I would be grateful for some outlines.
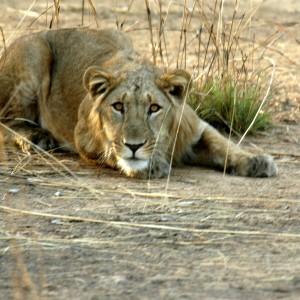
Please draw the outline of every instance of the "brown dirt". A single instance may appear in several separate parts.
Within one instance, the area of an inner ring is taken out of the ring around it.
[[[247,138],[243,146],[252,151],[269,153],[275,156],[280,172],[279,177],[267,179],[257,179],[226,176],[218,172],[202,168],[173,169],[170,179],[146,181],[126,178],[109,169],[100,169],[85,165],[76,155],[60,154],[49,156],[34,154],[7,153],[7,160],[0,162],[0,298],[7,299],[217,299],[299,299],[300,295],[300,190],[300,156],[299,67],[300,63],[299,42],[299,0],[288,0],[281,3],[271,0],[265,2],[257,13],[253,24],[259,40],[276,29],[285,34],[273,45],[269,55],[277,62],[276,80],[277,88],[272,104],[277,127],[261,135]],[[32,1],[3,0],[0,4],[0,23],[7,39]],[[61,5],[60,27],[78,26],[81,22],[81,0],[67,6]],[[97,1],[96,9],[101,27],[111,27],[115,25],[116,17],[109,1]],[[144,3],[133,6],[126,20],[126,28],[147,28]],[[150,49],[148,30],[129,31],[137,48],[149,55]],[[22,34],[24,29],[46,8],[46,1],[38,1],[16,35]],[[169,14],[170,30],[178,28],[182,16],[175,9]],[[48,13],[32,25],[31,30],[43,29],[51,17]],[[118,1],[117,18],[122,21],[126,10],[126,2]],[[86,14],[84,23],[95,26],[93,18]],[[232,10],[232,6],[225,4],[225,12]],[[193,60],[193,49],[190,48],[189,59]]]

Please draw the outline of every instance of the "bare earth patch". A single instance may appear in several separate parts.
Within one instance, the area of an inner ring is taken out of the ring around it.
[[[76,154],[53,154],[55,155],[11,153],[0,148],[0,299],[249,299],[300,299],[300,151],[299,72],[300,66],[299,39],[299,0],[290,0],[280,4],[274,0],[265,2],[257,13],[254,26],[257,30],[257,39],[277,28],[283,34],[273,46],[269,56],[276,61],[276,93],[272,102],[276,127],[261,135],[248,137],[242,145],[249,150],[259,152],[268,152],[276,158],[280,173],[278,177],[266,179],[241,178],[202,168],[189,168],[173,169],[169,180],[139,180],[126,178],[114,170],[87,166]],[[0,3],[0,22],[6,38],[10,35],[32,2],[26,1],[5,0]],[[61,27],[78,26],[81,22],[81,1],[72,1],[72,5],[65,6],[61,3]],[[101,27],[114,27],[116,17],[110,1],[94,1]],[[127,28],[147,28],[147,18],[143,2],[140,7],[133,7],[126,20]],[[145,30],[132,30],[128,33],[133,37],[136,49],[150,56],[149,32]],[[38,1],[16,35],[20,35],[46,8],[45,1]],[[169,26],[175,28],[182,15],[175,11],[168,17],[172,21]],[[45,29],[46,15],[31,26],[32,30]],[[118,6],[118,18],[123,21],[128,3]],[[95,26],[92,16],[87,15],[85,22]],[[233,9],[230,4],[223,9]],[[192,62],[193,48],[189,55]]]

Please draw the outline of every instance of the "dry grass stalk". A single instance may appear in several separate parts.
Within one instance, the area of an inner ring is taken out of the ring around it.
[[[42,299],[38,294],[35,286],[33,282],[26,266],[22,252],[21,247],[18,246],[16,239],[12,238],[10,241],[10,248],[12,256],[15,262],[14,265],[14,270],[12,276],[14,295],[14,300],[22,300],[26,299],[31,300],[40,300]]]
[[[5,130],[10,132],[16,135],[18,135],[19,138],[23,139],[26,143],[30,144],[33,150],[37,150],[37,154],[44,154],[40,156],[44,161],[45,161],[46,165],[50,166],[56,171],[60,174],[63,175],[60,170],[59,170],[52,164],[50,163],[49,165],[49,160],[45,159],[43,155],[44,155],[52,160],[52,159],[59,165],[69,174],[75,179],[77,179],[76,175],[67,167],[58,160],[57,160],[55,156],[51,155],[52,154],[48,152],[36,145],[15,131],[10,128],[6,125],[0,122],[0,126]]]
[[[130,228],[144,228],[160,230],[174,231],[187,232],[198,233],[221,234],[227,234],[245,236],[270,236],[280,238],[291,238],[300,239],[300,234],[275,232],[257,231],[231,230],[202,229],[188,228],[173,226],[151,224],[139,223],[126,222],[118,221],[110,221],[72,216],[53,214],[16,209],[9,207],[0,205],[0,210],[7,213],[27,215],[34,216],[38,216],[47,218],[60,219],[71,221],[83,222],[105,224],[105,225]]]
[[[56,19],[56,27],[59,28],[60,28],[59,14],[60,12],[60,0],[53,0],[54,2],[54,9],[51,20],[50,19],[50,23],[49,27],[50,29],[53,28],[53,24],[55,21]]]
[[[95,6],[92,0],[88,0],[89,6],[91,13],[92,14],[97,27],[99,28],[100,27],[99,24],[97,17],[97,13],[95,7]],[[82,0],[82,26],[84,26],[84,1],[86,0]]]
[[[152,56],[153,62],[156,66],[156,48],[154,42],[152,24],[152,19],[151,12],[149,4],[149,0],[145,0],[146,9],[147,13],[148,22],[149,24],[150,38],[152,49]]]
[[[4,52],[5,55],[5,53],[7,48],[6,47],[6,42],[3,30],[3,29],[0,25],[0,29],[2,38],[2,42],[3,46],[1,50],[0,51],[0,57],[3,52]],[[1,70],[2,69],[5,62],[5,61],[4,59],[1,66],[0,64],[0,72]]]
[[[259,72],[259,64],[264,58],[265,50],[279,51],[271,48],[278,35],[271,36],[261,42],[247,40],[252,48],[247,53],[243,52],[242,44],[245,40],[242,33],[249,29],[249,36],[251,29],[251,21],[258,7],[252,9],[236,21],[237,12],[240,0],[236,0],[230,23],[223,22],[223,7],[224,1],[214,1],[212,9],[207,9],[206,2],[202,0],[195,0],[192,9],[188,9],[186,4],[183,6],[179,39],[174,56],[168,47],[167,38],[169,33],[168,28],[168,19],[171,6],[176,4],[171,1],[165,14],[163,10],[163,4],[161,0],[156,0],[159,22],[157,33],[157,46],[155,39],[155,24],[148,0],[145,0],[150,34],[150,38],[153,61],[157,65],[159,58],[165,68],[175,64],[179,67],[192,67],[187,63],[189,46],[196,44],[197,56],[193,70],[196,75],[196,83],[200,87],[209,78],[213,76],[220,77],[226,72],[233,73],[235,80],[248,80]],[[117,195],[121,198],[129,196],[134,200],[127,201],[125,205],[133,210],[144,202],[143,211],[149,215],[163,199],[166,205],[162,211],[175,207],[182,201],[188,199],[198,199],[194,202],[211,201],[209,208],[205,208],[209,212],[217,212],[222,211],[224,219],[230,220],[239,210],[234,207],[228,208],[225,204],[239,203],[247,201],[253,204],[261,203],[261,209],[251,209],[243,207],[240,211],[265,213],[264,217],[274,213],[279,218],[285,218],[284,210],[276,209],[266,211],[265,207],[274,202],[282,203],[298,204],[299,200],[283,198],[279,199],[260,198],[210,197],[205,194],[192,194],[184,198],[169,191],[170,176],[168,176],[165,193],[153,192],[156,184],[148,188],[148,192],[142,192],[139,186],[129,189],[115,189],[114,184],[105,187],[88,183],[81,178],[82,173],[74,171],[65,163],[50,153],[37,149],[38,154],[24,157],[18,164],[11,166],[6,156],[6,150],[0,140],[0,150],[5,156],[1,163],[2,169],[0,174],[13,178],[14,184],[31,176],[37,176],[30,182],[41,187],[65,188],[76,189],[72,195],[59,198],[68,200],[86,198],[99,200],[104,195]],[[228,236],[234,236],[243,237],[251,243],[251,238],[288,239],[296,244],[300,238],[298,233],[272,232],[256,230],[241,230],[236,226],[234,230],[198,229],[192,227],[192,222],[188,223],[178,222],[171,225],[161,225],[144,222],[139,223],[112,221],[90,218],[85,218],[61,214],[53,214],[30,210],[24,210],[2,205],[0,209],[9,220],[10,216],[27,216],[101,224],[110,227],[116,227],[125,228],[129,230],[142,228],[152,230],[168,232],[172,231],[199,234],[219,235],[224,239]],[[13,277],[15,299],[23,299],[27,294],[32,299],[41,299],[30,275],[22,252],[25,247],[18,242],[24,238],[19,236],[1,237],[10,240],[11,255],[15,263],[15,269]],[[118,241],[116,236],[112,241],[105,241],[94,239],[73,239],[29,238],[24,239],[36,242],[37,247],[42,247],[44,243],[49,243],[69,244],[73,243],[99,245],[104,244],[121,246],[129,242]],[[59,0],[53,0],[53,4],[48,7],[36,20],[50,9],[54,10],[50,24],[50,28],[54,26],[60,27]],[[223,240],[219,242],[209,241],[174,242],[180,245],[189,246],[197,244],[218,244],[223,245],[227,242]],[[201,19],[198,32],[191,37],[193,15]],[[273,68],[267,91],[261,105],[263,105],[272,85],[276,65],[271,61]],[[124,18],[119,24],[116,19],[119,28],[123,29],[134,0],[131,1]],[[45,286],[43,266],[41,261],[39,288]],[[89,0],[89,6],[98,27],[95,5]],[[43,170],[35,169],[34,162],[35,158],[41,160]],[[107,203],[101,203],[96,207],[103,212],[108,209]],[[198,204],[190,210],[196,213],[204,208]],[[84,9],[85,1],[82,0],[82,15],[81,24],[84,25]],[[49,173],[61,176],[58,180],[49,179]],[[26,17],[25,13],[16,30],[17,30]],[[0,184],[5,182],[3,176],[0,177]],[[31,10],[36,1],[34,0],[27,13]],[[219,222],[221,218],[216,217],[214,222]],[[229,122],[230,131],[234,130]],[[4,46],[5,40],[1,29]],[[160,245],[166,241],[159,240]],[[117,212],[125,212],[123,208]],[[146,205],[145,199],[150,200]],[[217,203],[219,207],[212,207]],[[225,35],[226,25],[228,31]],[[114,201],[121,206],[119,201]]]
[[[243,135],[240,139],[238,143],[239,146],[241,142],[242,142],[245,137],[254,124],[262,108],[270,93],[271,88],[273,81],[275,73],[275,61],[271,59],[267,59],[272,63],[273,69],[270,80],[266,93],[263,99],[262,100],[258,110],[257,111],[252,121],[249,126],[246,130]]]
[[[15,237],[9,238],[9,248],[13,262],[14,260],[12,275],[13,290],[14,294],[14,299],[19,300],[40,300],[43,298],[38,295],[37,289],[32,279],[28,270],[22,250],[22,248],[19,244],[18,241]],[[15,224],[12,213],[7,216],[7,221],[10,225],[11,229],[15,227]],[[12,205],[10,196],[7,201]]]
[[[21,19],[16,27],[10,35],[6,40],[6,44],[7,46],[14,37],[16,33],[19,29],[23,23],[29,12],[31,11],[35,4],[37,0],[33,0],[33,1],[26,12]],[[4,50],[3,48],[0,52],[0,55],[2,55]]]

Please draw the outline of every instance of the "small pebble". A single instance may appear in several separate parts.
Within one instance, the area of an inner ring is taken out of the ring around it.
[[[166,222],[170,220],[168,217],[161,217],[161,219],[160,217],[158,221],[161,222]]]
[[[9,192],[13,194],[16,194],[21,190],[17,188],[12,188],[14,189],[10,189]]]
[[[193,201],[182,201],[178,203],[177,202],[177,206],[188,206],[193,204],[195,202]]]
[[[50,223],[54,224],[58,224],[62,221],[59,219],[54,219],[50,221],[52,222]]]

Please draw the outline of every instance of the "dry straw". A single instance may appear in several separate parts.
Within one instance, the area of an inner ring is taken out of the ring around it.
[[[33,148],[33,153],[7,155],[9,150],[4,148],[2,130],[12,131],[4,124],[0,124],[0,151],[1,157],[0,184],[4,195],[2,200],[8,202],[0,206],[0,211],[11,230],[3,233],[0,240],[8,243],[6,248],[1,249],[3,253],[9,251],[15,265],[13,277],[15,299],[21,299],[24,295],[32,299],[42,299],[40,291],[47,286],[42,252],[50,246],[54,249],[67,245],[75,244],[98,247],[104,244],[119,247],[127,243],[139,243],[136,238],[131,241],[130,236],[136,237],[138,229],[142,229],[151,235],[152,231],[159,232],[191,234],[202,236],[219,236],[220,241],[193,239],[189,241],[172,241],[172,245],[176,244],[188,247],[200,244],[212,244],[216,247],[224,247],[226,238],[243,238],[244,243],[266,239],[272,242],[280,240],[297,244],[300,238],[300,234],[289,232],[279,232],[279,227],[260,230],[259,225],[248,225],[237,221],[242,214],[249,223],[255,216],[263,225],[266,220],[275,223],[279,221],[285,222],[293,220],[285,205],[296,206],[300,201],[286,197],[279,199],[264,197],[227,197],[211,196],[190,190],[179,193],[172,185],[170,173],[166,181],[149,181],[133,184],[130,180],[120,187],[116,187],[117,180],[103,185],[100,177],[95,180],[85,180],[94,176],[95,169],[81,170],[74,167],[74,161],[65,161],[58,155],[46,152],[26,140]],[[125,31],[141,30],[149,32],[150,56],[154,63],[164,68],[187,68],[193,73],[194,81],[193,94],[196,100],[195,108],[203,109],[203,100],[206,100],[221,79],[231,78],[235,84],[247,85],[254,78],[259,75],[262,82],[269,79],[264,86],[259,108],[252,121],[254,123],[268,99],[274,79],[275,63],[264,56],[266,51],[279,51],[273,45],[279,35],[276,33],[259,42],[254,39],[252,21],[260,5],[253,7],[253,1],[246,13],[238,14],[241,1],[237,0],[233,4],[230,19],[225,14],[224,1],[216,0],[212,2],[203,0],[183,1],[179,4],[174,1],[141,1],[129,0],[127,9],[122,18],[117,11],[118,1],[114,1],[115,22],[118,28]],[[36,218],[45,226],[42,222],[58,219],[68,222],[73,221],[88,224],[99,224],[99,231],[102,226],[127,230],[127,236],[113,236],[109,241],[87,237],[67,239],[46,236],[40,237],[34,235],[35,228],[25,236],[16,233],[22,216],[29,218],[29,222]],[[48,2],[45,10],[29,24],[32,29],[41,17],[46,17],[46,28],[61,27],[63,15],[59,8],[63,1],[54,0]],[[90,25],[91,20],[96,27],[105,27],[101,21],[101,10],[97,13],[95,3],[91,0],[83,1],[79,18],[82,26]],[[29,251],[28,243],[34,243],[35,249],[40,247],[38,284],[33,281],[26,265],[23,252]],[[36,199],[30,194],[11,196],[5,189],[10,183],[19,186],[25,185],[47,191],[48,195],[46,199]],[[33,1],[12,33],[5,39],[2,31],[3,46],[1,53],[24,24],[37,1]],[[82,217],[77,215],[94,216],[95,211],[100,214],[111,212],[111,216],[134,216],[140,214],[136,221],[113,221],[98,217]],[[145,8],[145,21],[132,20],[131,11],[136,3]],[[156,213],[167,213],[175,219],[167,225],[156,223]],[[40,206],[59,211],[64,202],[71,203],[67,214],[44,212]],[[49,192],[57,189],[71,191],[67,194],[53,200]],[[170,24],[175,10],[179,26],[174,29]],[[265,59],[272,64],[272,69],[269,77],[270,70],[260,66]],[[89,206],[78,209],[72,206],[79,203],[89,200]],[[234,132],[233,119],[223,120],[229,124],[230,132]],[[208,224],[213,227],[207,229],[197,228],[196,224]],[[214,82],[204,93],[203,88],[210,79]],[[92,19],[86,20],[86,2]],[[161,239],[150,243],[158,243],[159,247],[168,241]],[[252,122],[245,131],[241,141],[251,128]],[[182,207],[184,202],[192,206]],[[236,93],[234,103],[238,101]]]
[[[283,238],[293,238],[300,239],[300,234],[289,233],[273,232],[255,231],[233,230],[202,229],[188,228],[173,226],[151,224],[116,221],[111,221],[95,219],[72,216],[54,214],[39,212],[29,211],[17,209],[5,206],[0,206],[0,210],[7,213],[19,214],[44,217],[46,218],[61,219],[71,221],[105,224],[105,225],[130,228],[141,228],[161,230],[186,232],[195,233],[225,234],[245,236],[265,236]]]

